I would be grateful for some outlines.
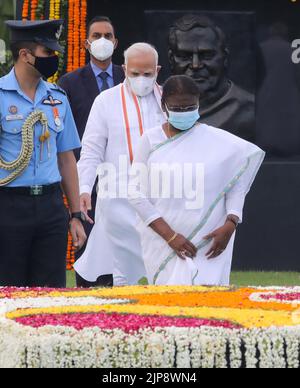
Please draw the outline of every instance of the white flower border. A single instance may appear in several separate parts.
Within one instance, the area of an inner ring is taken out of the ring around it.
[[[107,298],[89,297],[63,297],[50,297],[22,298],[10,299],[8,298],[0,299],[0,317],[5,318],[6,313],[14,311],[18,309],[41,308],[53,307],[74,306],[92,306],[103,305],[124,304],[131,303],[131,300],[121,299]]]
[[[131,334],[127,334],[121,330],[103,330],[96,328],[79,331],[71,328],[49,326],[37,329],[22,326],[12,321],[0,321],[0,367],[5,368],[175,368],[258,368],[299,368],[300,326],[292,328],[280,328],[245,330],[233,330],[217,328],[168,328],[151,330],[147,329]]]

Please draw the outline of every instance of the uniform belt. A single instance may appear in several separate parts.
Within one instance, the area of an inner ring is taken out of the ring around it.
[[[45,195],[50,194],[60,189],[61,185],[60,183],[54,183],[56,184],[47,185],[43,186],[37,185],[29,187],[0,187],[0,192],[7,192],[7,193],[23,195],[28,196],[41,196]]]

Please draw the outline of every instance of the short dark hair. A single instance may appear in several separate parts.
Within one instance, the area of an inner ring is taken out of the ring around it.
[[[33,42],[29,42],[23,41],[25,42],[11,42],[10,45],[10,49],[12,53],[13,61],[16,62],[18,61],[19,57],[19,53],[21,49],[27,49],[34,52],[37,49],[38,45],[37,43]]]
[[[88,23],[87,30],[87,35],[89,36],[90,34],[91,26],[96,23],[105,22],[110,23],[114,31],[114,34],[116,34],[116,31],[114,26],[110,18],[106,16],[96,16]]]
[[[187,32],[193,29],[198,27],[203,28],[210,28],[215,34],[220,43],[222,49],[226,54],[228,49],[226,41],[226,36],[224,32],[209,18],[204,16],[198,15],[188,14],[179,19],[174,23],[170,29],[169,38],[169,45],[171,49],[176,49],[177,40],[176,31]]]
[[[175,95],[184,94],[185,94],[197,97],[198,99],[201,97],[201,93],[199,88],[197,84],[192,78],[185,75],[174,75],[176,76],[171,76],[165,83],[163,87],[163,91],[162,100],[164,102],[170,97]]]

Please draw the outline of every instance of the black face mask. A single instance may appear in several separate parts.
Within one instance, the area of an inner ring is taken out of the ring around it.
[[[40,73],[43,78],[47,79],[51,77],[58,71],[59,63],[59,57],[56,55],[49,57],[39,57],[35,56],[35,63],[33,66],[32,64],[28,62],[31,65]]]

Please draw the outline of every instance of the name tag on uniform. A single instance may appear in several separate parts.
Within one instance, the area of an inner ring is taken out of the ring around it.
[[[11,121],[24,120],[24,116],[19,114],[15,114],[17,115],[7,115],[6,117],[6,121]]]

